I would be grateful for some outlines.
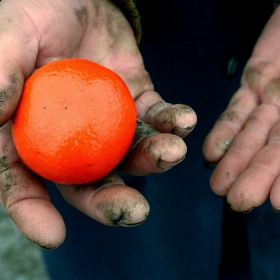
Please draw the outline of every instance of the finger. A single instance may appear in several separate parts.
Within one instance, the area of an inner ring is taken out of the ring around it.
[[[183,138],[189,134],[194,128],[197,122],[197,117],[193,109],[186,105],[180,104],[172,105],[163,101],[157,93],[153,91],[147,91],[137,98],[135,102],[137,109],[139,113],[138,116],[145,122],[153,126],[157,130],[163,133],[173,133]]]
[[[138,119],[137,123],[137,127],[132,146],[125,158],[118,167],[119,171],[133,175],[145,175],[154,173],[161,173],[168,170],[178,164],[184,159],[187,152],[187,148],[185,142],[179,137],[175,135],[163,133],[160,133],[151,126]]]
[[[64,241],[65,235],[65,226],[61,216],[53,205],[51,204],[49,195],[47,189],[40,180],[32,175],[25,167],[20,160],[15,150],[10,132],[10,125],[9,123],[0,129],[0,196],[1,202],[19,230],[29,239],[33,241],[43,248],[56,248]]]
[[[240,174],[245,170],[252,159],[259,150],[266,144],[269,133],[274,124],[279,120],[279,112],[275,107],[263,104],[258,107],[249,117],[244,126],[244,129],[236,137],[225,155],[216,168],[213,173],[210,180],[210,184],[214,192],[219,195],[226,195],[230,187]]]
[[[119,73],[125,81],[129,88],[131,93],[135,100],[136,110],[137,108],[138,118],[151,125],[157,130],[163,133],[172,133],[183,138],[189,134],[194,128],[197,122],[197,116],[192,108],[183,104],[179,104],[173,105],[164,101],[158,93],[154,91],[154,87],[149,75],[144,68],[139,66],[140,67],[133,70],[119,72]],[[138,65],[142,63],[141,57],[138,57]]]
[[[209,133],[204,142],[203,147],[203,153],[207,161],[215,163],[217,162],[224,156],[236,135],[240,132],[243,127],[245,122],[254,109],[256,108],[259,102],[255,94],[252,93],[248,88],[243,86],[237,92],[233,97],[229,104],[228,108],[226,110],[219,118],[211,132]]]
[[[100,181],[85,185],[65,185],[57,184],[60,191],[67,202],[75,207],[85,214],[99,222],[111,226],[135,226],[144,222],[149,214],[149,205],[143,196],[136,190],[125,185],[121,178],[115,174],[111,173]]]
[[[260,205],[270,196],[272,205],[277,209],[279,207],[278,203],[279,199],[277,195],[278,191],[279,182],[278,178],[280,173],[280,164],[279,160],[280,152],[280,122],[278,121],[269,134],[267,145],[257,153],[250,163],[248,167],[238,178],[231,187],[228,193],[228,202],[234,210],[244,212],[248,211]],[[277,113],[277,108],[269,107],[274,109]]]
[[[247,212],[252,209],[260,205],[266,201],[269,197],[271,188],[276,180],[280,173],[280,165],[279,160],[280,154],[279,143],[270,143],[262,149],[254,158],[248,167],[238,178],[233,184],[230,189],[228,193],[227,198],[228,202],[233,209],[240,212]],[[277,185],[275,190],[277,193]],[[275,205],[276,201],[273,202]],[[277,208],[277,205],[274,206]]]
[[[280,177],[279,175],[273,184],[270,194],[270,199],[272,206],[276,212],[280,213]]]
[[[152,105],[147,111],[142,120],[152,125],[156,129],[161,132],[166,133],[173,133],[181,137],[187,136],[194,128],[197,122],[197,117],[193,109],[187,105],[181,104],[172,105],[168,103],[163,102],[159,102]]]
[[[275,211],[280,212],[280,173],[279,171],[277,175],[277,171],[280,169],[279,164],[280,166],[279,158],[277,158],[277,155],[279,155],[280,145],[280,122],[278,122],[274,127],[270,135],[269,141],[271,148],[271,152],[273,155],[273,159],[276,165],[272,167],[275,169],[273,169],[275,173],[273,178],[276,178],[272,186],[270,193],[270,200],[272,205],[275,210]]]

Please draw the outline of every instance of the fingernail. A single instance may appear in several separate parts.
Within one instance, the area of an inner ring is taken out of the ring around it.
[[[190,126],[185,128],[175,127],[173,131],[178,130],[178,131],[187,132],[192,131],[196,125],[192,125],[194,126]]]
[[[111,221],[112,224],[124,227],[132,227],[137,226],[141,224],[147,219],[149,212],[149,206],[145,199],[143,198],[137,198],[139,199],[134,201],[133,203],[131,200],[128,204],[126,200],[124,200],[123,204],[123,208],[118,207],[114,204],[108,207],[108,205],[106,206],[107,210],[105,214],[108,221]]]
[[[42,249],[47,250],[53,250],[57,248],[58,247],[48,247],[46,244],[45,246],[41,245],[35,241],[32,241]]]
[[[238,211],[232,208],[231,204],[229,203],[228,202],[228,206],[234,211],[240,214],[246,214],[252,211],[255,207],[249,208],[248,210],[242,211]]]
[[[141,222],[133,224],[126,224],[119,221],[114,224],[124,227],[133,227],[143,224],[146,220],[147,219],[144,220]]]
[[[273,208],[273,209],[276,213],[280,213],[280,209]]]
[[[217,141],[218,147],[217,147],[218,149],[222,156],[223,155],[226,153],[230,146],[233,140],[233,138],[228,138],[230,139],[225,139],[225,140],[221,142],[219,141]]]
[[[208,168],[214,168],[219,164],[217,163],[212,163],[208,161],[205,161],[205,167]]]
[[[233,138],[228,139],[224,140],[225,141],[221,143],[221,149],[225,152],[228,150],[233,140]]]
[[[159,160],[158,167],[161,171],[166,171],[170,169],[175,166],[181,162],[185,159],[185,155],[183,158],[176,162],[168,162],[163,160]]]
[[[247,210],[238,212],[238,213],[242,214],[246,214],[250,212],[255,208],[253,207]]]
[[[188,133],[190,132],[194,129],[195,125],[191,126],[185,128],[175,127],[172,132],[174,134],[175,134],[179,136],[185,136],[187,132]]]

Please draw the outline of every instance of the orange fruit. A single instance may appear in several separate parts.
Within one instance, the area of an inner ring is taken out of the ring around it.
[[[57,183],[70,184],[81,184],[96,181],[111,172],[122,160],[130,147],[134,135],[136,124],[136,111],[134,101],[124,81],[115,73],[109,69],[88,60],[72,58],[55,61],[44,65],[32,74],[25,82],[21,99],[12,121],[12,134],[16,149],[23,162],[33,171],[44,178]]]

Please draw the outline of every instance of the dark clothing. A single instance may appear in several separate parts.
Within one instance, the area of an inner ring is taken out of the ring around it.
[[[269,201],[260,207],[245,215],[237,214],[227,208],[224,198],[216,196],[209,187],[209,179],[214,167],[206,164],[201,151],[203,140],[212,127],[217,118],[226,107],[231,97],[238,88],[243,68],[262,29],[272,12],[273,1],[215,0],[176,0],[172,1],[152,0],[137,0],[143,27],[142,41],[140,47],[148,71],[154,83],[156,91],[160,93],[167,102],[189,104],[198,114],[198,123],[195,129],[185,140],[188,146],[188,154],[183,162],[165,174],[142,177],[124,177],[128,185],[138,188],[149,201],[151,208],[150,216],[143,225],[133,228],[112,228],[97,223],[67,204],[53,186],[49,186],[53,201],[64,217],[67,229],[67,237],[65,242],[59,249],[43,252],[52,279],[83,280],[93,279],[102,280],[204,280],[230,279],[247,280],[280,279],[280,216],[273,211]]]

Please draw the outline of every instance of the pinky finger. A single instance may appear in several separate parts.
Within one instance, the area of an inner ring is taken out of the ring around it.
[[[72,205],[85,214],[99,222],[111,226],[130,226],[128,227],[139,225],[145,221],[149,213],[149,205],[145,198],[136,190],[125,185],[121,178],[112,172],[111,174],[96,182],[84,185],[65,185],[57,184],[58,188],[67,202]]]
[[[52,204],[47,189],[42,182],[24,169],[20,167],[13,167],[6,170],[1,173],[1,182],[0,186],[1,190],[1,201],[5,209],[19,230],[25,237],[39,245],[41,248],[50,249],[56,248],[62,244],[65,238],[66,231],[63,219],[57,210]]]

